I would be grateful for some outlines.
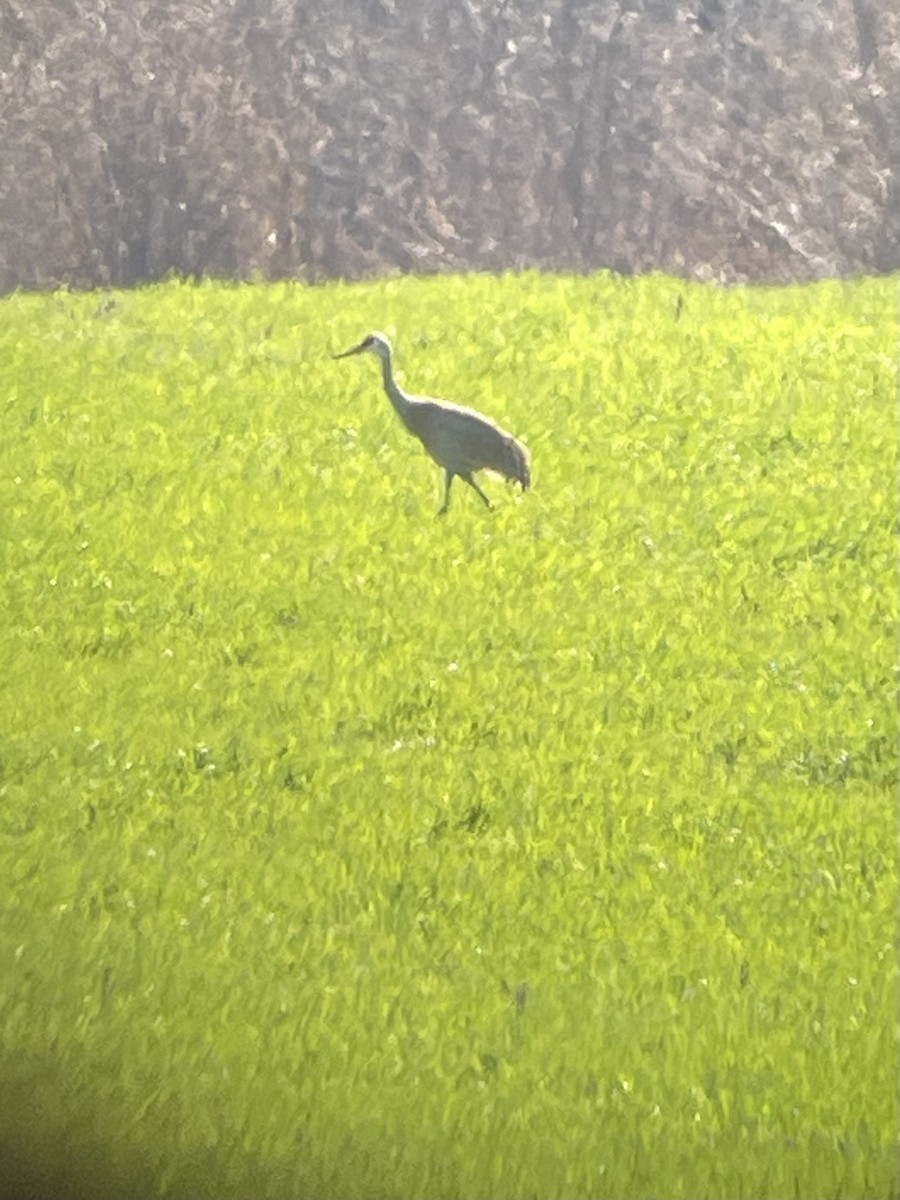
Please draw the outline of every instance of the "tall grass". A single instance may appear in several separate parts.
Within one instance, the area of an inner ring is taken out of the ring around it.
[[[314,287],[169,284],[125,293],[8,297],[2,304],[0,731],[0,1121],[7,1173],[95,1194],[292,1197],[897,1197],[897,280],[727,291],[669,280],[524,274]],[[409,388],[482,407],[532,448],[535,488],[524,496],[492,479],[493,513],[462,487],[440,522],[441,474],[390,412],[372,361],[329,359],[374,327],[391,334]]]

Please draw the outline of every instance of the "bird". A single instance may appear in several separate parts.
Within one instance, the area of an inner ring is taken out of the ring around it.
[[[346,351],[333,355],[334,360],[365,353],[372,353],[381,360],[384,387],[392,406],[409,432],[419,439],[430,456],[445,472],[445,488],[443,504],[437,515],[444,516],[449,509],[451,485],[457,475],[476,492],[489,510],[492,503],[473,477],[476,470],[489,469],[521,485],[523,491],[529,488],[531,481],[530,455],[524,444],[488,417],[473,409],[442,400],[408,394],[396,383],[393,373],[393,356],[391,343],[383,333],[374,332]]]

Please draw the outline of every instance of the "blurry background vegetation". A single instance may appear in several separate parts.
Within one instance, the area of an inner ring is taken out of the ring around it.
[[[727,281],[783,281],[895,270],[900,264],[900,202],[891,164],[900,160],[900,13],[880,0],[623,0],[432,0],[406,5],[387,0],[208,0],[165,6],[148,0],[0,0],[0,290],[60,284],[125,286],[169,274],[318,279],[400,272],[516,268],[654,270]]]

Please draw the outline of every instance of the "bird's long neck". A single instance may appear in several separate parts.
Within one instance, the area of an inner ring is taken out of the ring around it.
[[[413,403],[396,382],[394,378],[391,355],[387,355],[381,359],[382,367],[384,388],[395,410],[404,422],[408,425],[408,419]]]

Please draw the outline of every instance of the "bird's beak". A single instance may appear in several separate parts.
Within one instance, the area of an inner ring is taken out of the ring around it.
[[[357,354],[362,351],[364,343],[361,343],[343,352],[332,355],[332,359],[339,359]]]

